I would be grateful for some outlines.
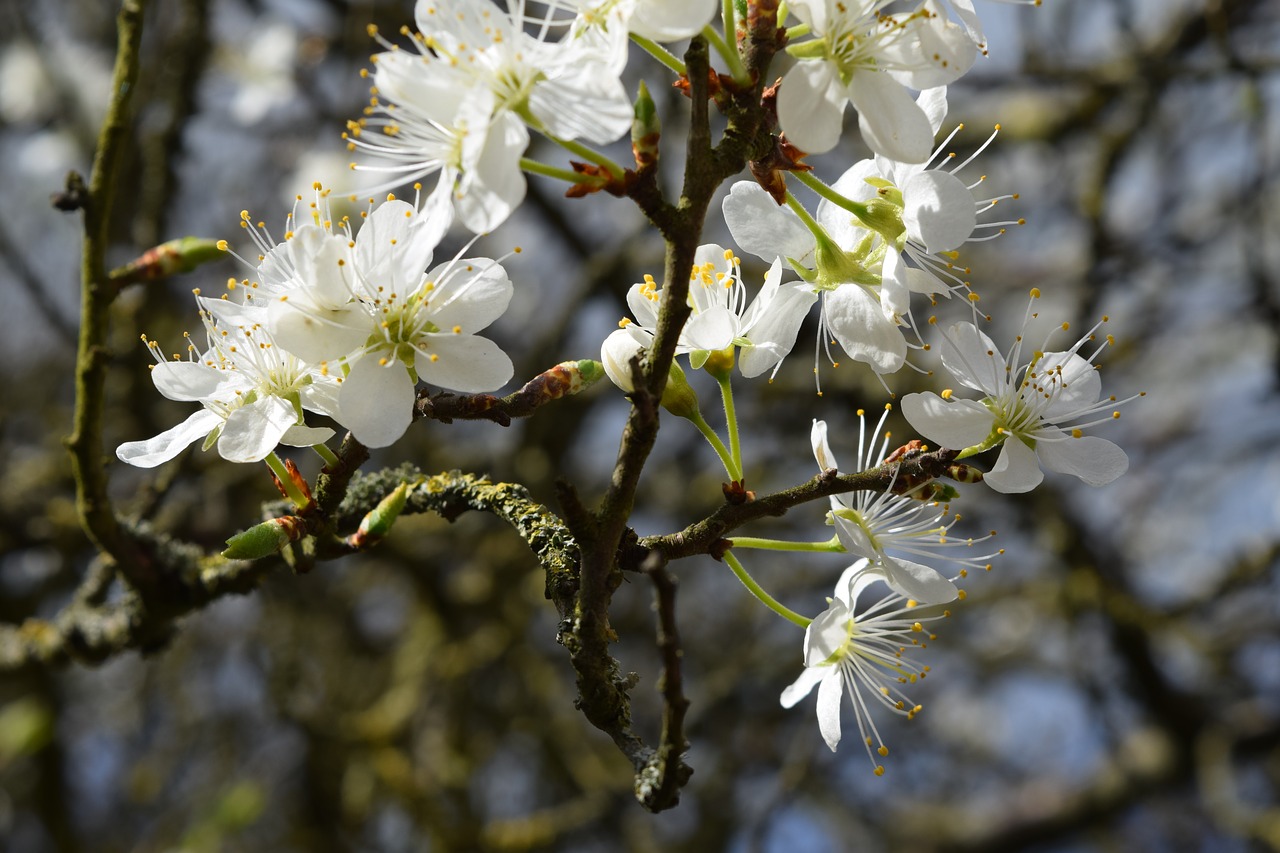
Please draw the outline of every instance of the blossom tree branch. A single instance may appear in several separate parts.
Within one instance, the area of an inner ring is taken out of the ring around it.
[[[109,280],[105,262],[110,216],[115,194],[116,179],[123,160],[127,139],[129,109],[139,70],[144,0],[123,0],[118,17],[118,50],[111,83],[111,98],[99,138],[87,192],[82,201],[85,234],[81,267],[81,315],[76,364],[76,400],[72,433],[67,439],[77,491],[77,509],[83,529],[97,546],[113,559],[129,580],[146,586],[155,580],[154,572],[139,560],[137,552],[120,528],[107,492],[107,475],[102,459],[104,391],[108,361],[108,309],[118,289]]]

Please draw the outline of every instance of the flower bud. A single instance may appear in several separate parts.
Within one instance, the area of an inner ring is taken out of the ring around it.
[[[221,553],[225,559],[252,560],[272,555],[299,538],[305,533],[305,526],[297,516],[284,516],[263,522],[233,536],[227,540],[227,548]]]

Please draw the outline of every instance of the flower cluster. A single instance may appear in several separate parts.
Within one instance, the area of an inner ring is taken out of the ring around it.
[[[417,32],[402,31],[412,39],[412,53],[384,40],[385,51],[372,56],[374,70],[370,104],[362,118],[348,123],[349,149],[376,156],[376,164],[352,167],[384,172],[392,176],[385,186],[398,186],[438,173],[435,195],[456,207],[460,221],[473,232],[484,233],[500,225],[523,200],[526,190],[521,159],[529,143],[529,128],[561,142],[610,143],[630,131],[633,111],[620,77],[627,60],[628,32],[663,42],[689,37],[706,25],[718,5],[712,0],[559,0],[543,3],[513,0],[503,8],[490,0],[419,0],[416,9]]]
[[[912,659],[932,638],[924,626],[965,595],[957,581],[991,567],[990,536],[955,537],[957,491],[939,476],[1017,494],[1040,484],[1043,466],[1100,486],[1128,468],[1123,450],[1085,431],[1118,416],[1119,400],[1102,396],[1096,360],[1111,338],[1097,339],[1101,323],[1064,350],[1024,348],[1025,326],[1006,357],[983,331],[962,250],[1020,223],[991,213],[1008,196],[983,193],[983,179],[961,176],[996,133],[964,161],[947,152],[961,126],[943,137],[948,89],[988,48],[971,0],[793,0],[786,39],[750,33],[778,4],[724,4],[706,0],[419,0],[407,50],[376,33],[370,105],[346,130],[348,149],[371,158],[352,167],[385,178],[377,192],[436,175],[436,185],[411,204],[391,196],[352,219],[333,216],[329,194],[317,185],[315,201],[303,210],[300,196],[280,241],[242,215],[257,250],[251,277],[235,282],[221,300],[197,295],[205,339],[170,359],[144,337],[157,362],[151,376],[163,396],[201,405],[185,422],[150,439],[121,444],[118,457],[142,468],[162,464],[199,439],[229,461],[273,464],[277,445],[312,446],[329,460],[330,427],[308,423],[308,415],[329,417],[371,448],[394,444],[413,421],[418,383],[471,395],[493,391],[512,378],[512,361],[483,331],[506,311],[514,289],[500,260],[459,255],[439,262],[435,250],[455,221],[478,235],[499,226],[525,198],[527,172],[564,180],[575,198],[600,189],[637,198],[648,213],[705,209],[711,189],[695,205],[640,198],[662,135],[646,90],[632,103],[621,81],[634,43],[687,80],[689,70],[661,44],[701,34],[727,67],[710,78],[711,98],[731,117],[755,107],[757,123],[736,155],[758,180],[734,183],[720,208],[735,244],[766,265],[757,290],[735,249],[709,243],[697,247],[690,270],[661,283],[647,275],[625,293],[630,315],[601,344],[602,369],[624,392],[635,394],[638,359],[665,337],[667,352],[714,379],[723,402],[725,440],[701,415],[694,386],[677,360],[668,368],[662,405],[700,430],[724,464],[730,504],[751,502],[731,380],[777,374],[815,303],[819,308],[815,363],[835,345],[888,386],[888,378],[906,366],[933,377],[932,359],[979,399],[962,399],[950,391],[907,394],[900,408],[916,431],[942,447],[929,455],[918,439],[892,450],[885,412],[870,430],[860,409],[855,471],[841,473],[823,420],[814,419],[809,437],[832,538],[817,542],[787,542],[736,535],[717,541],[717,554],[760,601],[805,630],[803,672],[780,698],[790,708],[816,688],[820,733],[833,751],[841,739],[841,698],[847,693],[876,774],[887,749],[870,711],[877,705],[911,719],[921,708],[903,693],[929,670]],[[749,549],[852,555],[824,611],[811,619],[784,607],[747,573],[738,555]],[[829,186],[809,173],[800,156],[835,150],[849,104],[871,156],[853,163]],[[931,308],[952,297],[968,318],[926,343],[937,318],[917,324],[911,303],[927,300]],[[793,61],[776,88],[757,87],[764,69],[743,63],[784,42]],[[573,155],[572,172],[527,157],[532,131]],[[383,536],[399,510],[394,501],[347,543],[361,548]],[[295,528],[274,524],[234,554],[270,553]],[[637,169],[625,169],[598,150],[631,131]],[[818,195],[812,212],[787,189],[789,181]],[[770,130],[779,133],[767,157],[755,141]],[[989,472],[960,461],[995,454]],[[672,271],[697,238],[667,256]],[[861,471],[876,488],[853,490]],[[708,24],[719,9],[723,31]]]
[[[417,380],[442,388],[471,393],[495,390],[511,379],[512,362],[495,343],[476,334],[505,312],[513,287],[498,260],[456,257],[432,267],[433,254],[450,221],[450,207],[423,208],[393,198],[370,208],[358,230],[346,217],[333,222],[328,192],[317,186],[308,221],[291,212],[283,241],[275,243],[261,224],[253,226],[246,211],[241,220],[261,250],[252,277],[235,282],[223,299],[198,298],[209,344],[204,350],[190,344],[187,359],[163,360],[157,345],[149,345],[159,361],[151,373],[158,390],[170,399],[200,402],[203,408],[181,425],[149,440],[122,444],[116,455],[131,464],[148,468],[170,459],[203,434],[228,461],[247,462],[265,459],[279,443],[317,446],[332,435],[332,430],[305,427],[305,410],[330,416],[371,448],[395,442],[411,423]]]

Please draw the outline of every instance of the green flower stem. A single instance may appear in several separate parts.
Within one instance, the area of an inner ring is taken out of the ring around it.
[[[271,452],[264,459],[279,481],[289,497],[299,510],[306,508],[310,502],[293,481],[292,477],[282,461],[275,453]]]
[[[326,445],[322,443],[310,446],[320,456],[325,463],[326,467],[333,468],[339,465],[340,461],[335,453]]]
[[[769,608],[787,620],[803,628],[807,628],[812,620],[794,612],[774,599],[754,580],[731,552],[726,552],[723,557],[724,562],[728,565],[742,584],[756,597]]]
[[[749,85],[749,79],[735,46],[736,38],[730,34],[724,37],[709,24],[703,28],[702,34],[719,54],[728,67],[731,75],[736,82],[742,85]],[[730,16],[727,20],[726,29],[727,33],[731,33],[732,23],[732,0],[724,0]]]
[[[752,537],[732,537],[728,539],[734,548],[750,548],[764,550],[803,552],[841,553],[846,550],[837,537],[833,536],[830,540],[810,542],[794,542]]]
[[[788,206],[801,220],[805,225],[818,239],[822,239],[826,237],[825,231],[808,212],[789,190],[786,194],[785,199]]]
[[[740,466],[736,459],[729,451],[716,433],[699,413],[695,412],[692,416],[686,416],[704,436],[715,450],[725,467],[727,474],[731,480],[737,482],[742,479]]]
[[[810,173],[799,171],[789,173],[819,196],[848,211],[869,227],[873,227],[873,223],[869,221],[870,212],[867,206],[854,201],[838,193],[828,185]]]
[[[533,174],[537,174],[576,184],[581,183],[589,183],[599,181],[599,177],[551,166],[529,158],[520,158],[520,166],[523,171]]]
[[[999,445],[1008,438],[1010,434],[1001,428],[996,428],[991,433],[984,441],[979,444],[964,448],[956,457],[956,461],[976,455]]]
[[[739,429],[736,418],[736,409],[733,396],[731,381],[728,375],[716,378],[720,387],[730,443],[730,452],[736,468],[741,472],[742,468],[741,448]]]
[[[652,40],[635,33],[630,33],[630,39],[678,75],[686,75],[686,66],[674,55]]]

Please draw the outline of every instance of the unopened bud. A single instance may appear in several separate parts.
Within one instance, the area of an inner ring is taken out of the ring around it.
[[[366,548],[376,543],[386,536],[406,504],[409,484],[402,482],[362,519],[357,532],[347,538],[348,544],[357,549]]]
[[[658,161],[661,130],[660,122],[656,108],[644,82],[641,80],[634,106],[634,114],[631,132],[632,147],[637,169],[642,170],[653,167]]]
[[[109,277],[119,286],[162,278],[191,271],[201,264],[221,258],[225,253],[220,241],[187,236],[172,240],[150,249],[134,260],[112,271]]]
[[[225,559],[252,560],[268,556],[278,552],[288,544],[301,538],[305,531],[305,526],[297,516],[286,516],[265,521],[227,539],[227,548],[221,553]]]

